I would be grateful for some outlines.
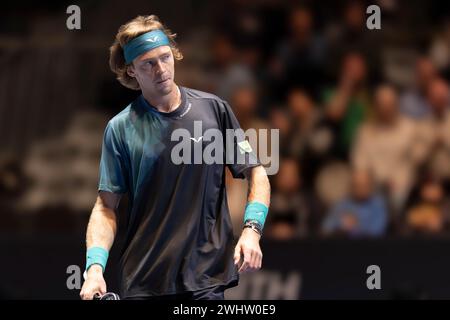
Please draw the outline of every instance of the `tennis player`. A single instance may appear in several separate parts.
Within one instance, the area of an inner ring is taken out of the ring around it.
[[[133,90],[140,90],[142,94],[122,111],[110,120],[105,129],[100,166],[98,196],[88,224],[86,237],[87,251],[85,279],[80,295],[85,300],[107,293],[107,287],[103,276],[117,227],[116,213],[121,197],[127,193],[129,200],[127,215],[125,243],[120,255],[120,299],[224,299],[224,290],[238,284],[240,273],[261,269],[262,253],[259,244],[270,201],[270,185],[265,170],[244,138],[233,138],[231,158],[229,148],[223,148],[223,159],[236,158],[238,154],[244,155],[244,161],[226,161],[210,163],[196,161],[196,152],[208,146],[206,130],[223,133],[223,145],[227,130],[239,130],[239,124],[228,103],[214,95],[175,84],[175,60],[182,60],[182,55],[174,40],[175,36],[154,15],[137,17],[120,27],[110,51],[110,66],[120,83]],[[235,178],[247,178],[249,182],[248,202],[245,209],[242,233],[235,246],[225,187],[225,170],[227,166]],[[179,146],[179,140],[173,140],[173,132],[181,129],[188,133],[193,155],[182,154],[184,162],[174,161],[174,148]],[[201,123],[202,132],[198,132],[198,123]]]

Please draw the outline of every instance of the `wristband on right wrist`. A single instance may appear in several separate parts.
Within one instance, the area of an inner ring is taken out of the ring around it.
[[[103,248],[99,247],[92,247],[87,250],[86,257],[86,271],[94,264],[100,264],[104,273],[106,266],[109,254],[107,250]]]

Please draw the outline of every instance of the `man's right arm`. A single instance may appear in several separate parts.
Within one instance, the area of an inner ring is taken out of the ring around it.
[[[86,240],[87,249],[95,247],[99,247],[109,251],[113,244],[117,228],[116,211],[122,195],[109,192],[100,191],[90,217],[87,229]],[[102,294],[106,293],[106,284],[103,277],[103,270],[101,265],[97,264],[93,264],[87,271],[87,276],[82,288],[80,295],[83,300],[92,300],[95,294]]]

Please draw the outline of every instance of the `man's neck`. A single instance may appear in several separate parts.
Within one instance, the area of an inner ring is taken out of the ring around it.
[[[142,93],[147,102],[161,112],[167,112],[165,113],[171,112],[177,109],[181,103],[181,94],[178,87],[174,82],[174,87],[172,91],[168,94],[164,96],[153,96],[147,92],[142,91]]]

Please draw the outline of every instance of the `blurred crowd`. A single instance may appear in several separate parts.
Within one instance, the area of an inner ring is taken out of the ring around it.
[[[340,236],[353,238],[366,237],[433,235],[450,234],[450,18],[434,7],[426,7],[434,15],[423,18],[421,4],[409,7],[408,2],[392,0],[375,1],[382,11],[381,30],[369,30],[366,25],[368,3],[362,1],[324,2],[231,1],[217,4],[206,22],[208,27],[198,24],[177,30],[166,22],[179,36],[178,42],[185,58],[176,64],[176,79],[179,84],[214,93],[229,102],[244,129],[279,129],[280,164],[278,173],[270,177],[272,189],[271,207],[264,231],[265,237],[282,240],[310,237]],[[4,200],[12,196],[11,190],[15,190],[14,203],[20,203],[20,212],[63,207],[66,211],[81,212],[86,216],[94,202],[101,137],[107,117],[103,109],[97,108],[74,118],[64,133],[53,139],[35,145],[24,160],[23,171],[8,157],[3,157],[0,169],[0,193]],[[229,174],[227,180],[229,204],[236,235],[240,230],[247,193],[247,181],[233,180]],[[28,181],[26,191],[18,181]]]
[[[275,128],[280,130],[280,166],[278,174],[271,177],[272,197],[269,217],[265,231],[266,237],[284,239],[319,236],[378,237],[389,235],[443,235],[449,232],[450,204],[450,103],[449,87],[450,55],[450,20],[446,17],[434,27],[415,34],[407,34],[411,26],[398,24],[395,20],[398,1],[381,1],[383,17],[381,30],[367,30],[366,25],[366,3],[359,1],[347,1],[336,13],[339,18],[323,22],[316,21],[322,12],[306,2],[281,9],[280,18],[253,11],[251,6],[238,6],[229,13],[233,16],[220,18],[211,45],[212,60],[206,69],[208,83],[202,85],[230,102],[243,128]],[[245,199],[246,182],[229,179],[229,200],[235,227],[239,231]]]

